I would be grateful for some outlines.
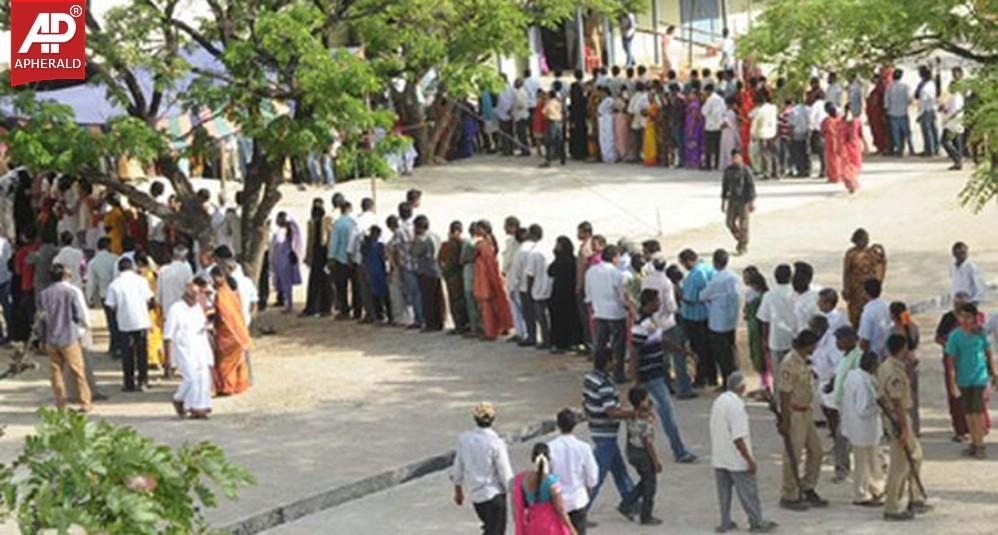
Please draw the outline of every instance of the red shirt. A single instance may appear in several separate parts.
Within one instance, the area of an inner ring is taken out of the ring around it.
[[[28,293],[33,292],[34,273],[35,267],[27,261],[29,255],[40,248],[40,243],[36,242],[21,247],[15,254],[14,259],[15,272],[20,275],[21,291]]]

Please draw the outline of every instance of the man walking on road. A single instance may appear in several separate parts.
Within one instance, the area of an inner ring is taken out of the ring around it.
[[[81,328],[86,324],[85,318],[87,313],[70,282],[70,272],[62,265],[57,263],[52,265],[51,272],[52,285],[40,293],[40,309],[44,316],[44,345],[50,359],[51,382],[57,408],[62,411],[66,405],[66,389],[62,374],[63,363],[67,363],[76,384],[82,411],[87,413],[91,408],[91,391],[86,378],[82,347],[80,343]]]
[[[721,211],[726,214],[726,225],[737,243],[737,254],[744,254],[747,250],[749,238],[749,214],[754,211],[754,201],[756,197],[756,192],[753,175],[750,169],[743,164],[741,153],[735,149],[731,154],[731,163],[723,172],[721,198],[722,196]]]
[[[480,402],[473,408],[472,413],[477,428],[461,435],[458,441],[454,462],[450,471],[450,479],[454,486],[454,503],[460,507],[464,502],[466,485],[468,494],[477,515],[482,522],[482,535],[504,535],[506,531],[507,513],[507,486],[514,476],[505,443],[492,428],[496,413],[495,407],[490,402]]]
[[[599,471],[592,447],[572,435],[577,422],[576,412],[566,408],[557,413],[557,426],[561,434],[549,442],[551,465],[551,473],[558,477],[565,509],[577,535],[586,535],[587,527],[596,525],[586,520],[590,500],[589,491],[597,486]]]

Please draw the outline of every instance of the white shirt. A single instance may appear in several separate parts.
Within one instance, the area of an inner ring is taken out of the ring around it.
[[[675,313],[678,311],[678,305],[675,299],[675,293],[673,285],[664,272],[652,269],[650,273],[641,280],[641,290],[652,289],[659,291],[661,306],[654,318],[656,324],[660,326],[663,331],[667,331],[676,325]]]
[[[775,105],[767,102],[762,105],[753,111],[754,115],[751,125],[751,135],[753,138],[766,139],[776,138],[778,125],[778,111]]]
[[[751,455],[751,441],[749,419],[742,399],[735,393],[727,391],[716,398],[712,405],[710,419],[711,458],[712,467],[732,471],[747,471],[748,464],[735,445],[735,441],[739,439],[744,440],[746,447]]]
[[[548,252],[549,248],[540,244],[535,244],[528,256],[526,260],[525,274],[524,279],[531,276],[534,279],[531,293],[533,300],[546,300],[550,298],[553,290],[553,279],[548,274],[548,267],[552,260],[552,254]]]
[[[242,311],[247,328],[251,326],[252,322],[252,308],[259,303],[258,291],[253,281],[242,272],[241,268],[237,268],[237,270],[232,274],[237,283],[237,294],[239,294]]]
[[[937,105],[937,91],[935,82],[932,79],[923,84],[919,93],[918,104],[918,114],[929,112],[935,112]]]
[[[769,330],[768,343],[771,350],[785,351],[791,349],[796,321],[794,313],[794,292],[789,284],[777,284],[775,288],[765,293],[757,313],[758,320],[768,323]]]
[[[540,88],[540,82],[534,77],[524,79],[523,84],[523,89],[526,90],[528,107],[533,109],[537,104],[537,93]]]
[[[75,287],[83,289],[83,281],[81,273],[85,259],[85,256],[82,250],[71,246],[64,246],[52,260],[53,264],[60,264],[70,271],[71,277],[70,281]]]
[[[606,320],[622,320],[628,317],[623,295],[624,275],[611,262],[602,262],[589,268],[585,275],[585,292],[586,302],[592,304],[595,318]]]
[[[508,121],[511,119],[511,115],[515,99],[515,91],[512,86],[508,86],[505,90],[498,95],[496,106],[494,110],[496,117],[501,121]]]
[[[171,356],[180,369],[181,374],[184,378],[195,376],[195,372],[212,366],[212,352],[207,333],[207,319],[201,306],[197,303],[193,306],[188,305],[185,301],[181,300],[174,303],[167,311],[163,332],[163,339],[171,342]]]
[[[955,263],[951,265],[950,271],[952,283],[951,291],[951,295],[955,295],[959,292],[964,292],[968,294],[971,302],[978,302],[983,298],[986,288],[978,268],[972,261],[968,259],[958,266]]]
[[[849,439],[850,443],[856,446],[874,446],[878,444],[882,433],[882,428],[879,416],[879,408],[876,401],[877,393],[873,377],[862,369],[854,369],[848,373],[843,384],[843,394],[840,413],[842,420],[842,434]]]
[[[506,240],[504,247],[500,253],[501,259],[501,267],[502,274],[507,276],[511,273],[513,264],[517,253],[521,247],[521,243],[517,241],[514,237],[510,236]],[[510,285],[511,289],[514,286]]]
[[[868,340],[871,350],[882,357],[886,356],[885,347],[886,340],[892,327],[892,321],[889,312],[889,307],[882,299],[878,298],[865,303],[861,316],[858,335],[861,340]]]
[[[798,334],[809,327],[810,321],[814,316],[820,313],[818,306],[818,293],[812,289],[810,289],[802,294],[793,293],[795,323],[794,328],[794,337]]]
[[[117,275],[117,265],[118,257],[109,251],[105,250],[101,250],[92,258],[88,264],[86,274],[86,292],[89,299],[93,302],[102,301],[107,295],[108,287]]]
[[[465,433],[459,437],[453,464],[450,471],[450,479],[453,484],[464,487],[465,492],[472,503],[481,503],[490,500],[499,494],[506,493],[508,486],[514,475],[509,459],[506,445],[492,428],[478,428]]]
[[[14,252],[10,242],[6,237],[0,236],[0,284],[9,282],[12,278],[12,274],[8,266]]]
[[[826,92],[826,101],[831,103],[838,109],[842,109],[842,100],[843,90],[841,85],[837,82],[828,85]]]
[[[833,393],[824,393],[824,386],[835,377],[838,364],[842,357],[842,353],[837,347],[835,332],[841,327],[848,324],[844,314],[837,309],[824,315],[828,321],[828,327],[821,339],[811,358],[811,368],[817,376],[819,393],[823,404],[828,407],[835,408]]]
[[[168,312],[170,311],[174,303],[180,301],[186,286],[193,279],[193,273],[189,263],[185,261],[172,260],[172,262],[164,266],[160,269],[159,276],[157,283],[157,293],[156,298],[163,311]]]
[[[638,130],[645,128],[648,117],[641,112],[648,112],[650,105],[648,94],[645,90],[634,94],[630,99],[627,112],[632,115],[631,124],[631,129]]]
[[[964,129],[962,124],[964,103],[964,97],[960,92],[951,93],[945,105],[944,115],[942,124],[943,128],[957,134],[962,133]]]
[[[508,279],[507,284],[510,289],[519,292],[527,292],[526,272],[527,260],[536,243],[532,241],[523,241],[514,258],[510,272],[507,275]]]
[[[119,332],[132,332],[146,330],[152,327],[147,303],[154,297],[147,280],[132,270],[121,273],[109,286],[104,303],[109,307],[115,309]]]
[[[716,131],[721,129],[723,123],[726,110],[724,99],[715,92],[712,92],[705,102],[701,111],[704,118],[704,130]]]
[[[817,99],[812,105],[810,109],[810,130],[821,131],[822,122],[829,116],[825,110],[825,99]]]
[[[591,446],[570,434],[562,434],[548,442],[550,452],[551,472],[558,478],[566,512],[570,512],[585,508],[589,505],[589,489],[594,488],[598,481],[598,467]]]

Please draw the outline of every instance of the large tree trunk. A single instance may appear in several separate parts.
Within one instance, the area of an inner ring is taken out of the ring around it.
[[[403,121],[407,128],[406,132],[413,140],[419,154],[417,165],[423,165],[432,164],[436,150],[430,125],[427,122],[426,110],[424,105],[419,102],[415,83],[407,81],[404,91],[400,96],[400,111]]]
[[[270,214],[281,199],[279,188],[282,178],[280,163],[269,162],[266,155],[261,151],[258,145],[254,142],[253,157],[248,167],[241,196],[242,220],[242,251],[240,260],[248,277],[256,281],[262,268],[263,256],[269,244]]]

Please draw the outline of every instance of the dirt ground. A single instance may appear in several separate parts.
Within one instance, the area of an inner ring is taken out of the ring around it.
[[[219,525],[445,451],[469,424],[468,409],[475,400],[490,399],[500,407],[499,428],[507,433],[552,416],[560,407],[579,407],[581,378],[589,363],[583,358],[520,350],[505,342],[484,343],[438,334],[425,335],[322,319],[301,320],[268,310],[259,321],[275,328],[277,335],[258,337],[253,355],[255,385],[246,395],[216,400],[214,418],[207,422],[177,421],[168,402],[175,384],[167,382],[142,395],[118,392],[120,374],[104,356],[97,357],[99,381],[112,400],[98,405],[95,416],[135,426],[144,433],[172,444],[207,439],[220,443],[233,459],[251,469],[260,480],[235,503],[225,503],[209,517]],[[752,262],[768,274],[776,263],[803,259],[815,265],[818,284],[840,286],[841,259],[852,230],[861,225],[889,251],[887,298],[914,301],[948,291],[949,245],[957,239],[970,243],[972,257],[987,275],[998,276],[998,212],[993,207],[977,215],[958,205],[955,197],[966,175],[945,172],[942,160],[873,160],[864,171],[865,190],[852,198],[835,186],[809,180],[761,184],[750,253],[732,261],[737,270]],[[484,158],[378,184],[378,200],[386,213],[412,184],[425,191],[424,211],[439,229],[456,216],[466,220],[489,217],[494,224],[510,213],[544,224],[550,237],[573,234],[577,221],[587,219],[610,238],[656,236],[661,225],[666,252],[690,246],[704,252],[733,244],[720,222],[718,175],[655,170],[626,165],[570,165],[567,170],[536,170],[531,162]],[[922,532],[995,533],[988,515],[996,502],[994,461],[965,462],[949,439],[937,350],[927,342],[922,354],[925,480],[937,509],[914,525]],[[444,475],[435,474],[275,529],[274,533],[473,533],[472,511],[453,507]],[[751,408],[764,507],[789,533],[892,533],[911,528],[884,526],[877,513],[848,506],[849,484],[831,485],[824,475],[818,489],[834,502],[831,508],[795,516],[775,509],[779,479],[778,442],[770,417],[761,406]],[[684,440],[704,459],[693,467],[668,463],[661,479],[657,512],[676,533],[700,533],[716,523],[714,488],[709,469],[707,424],[709,398],[679,403],[677,411]],[[35,407],[52,402],[45,369],[0,383],[0,421],[9,427],[0,442],[0,459],[11,459],[33,423]],[[647,533],[624,523],[612,510],[613,487],[609,484],[594,513],[599,533]],[[301,220],[311,196],[330,196],[330,192],[286,190],[284,206]],[[350,182],[339,189],[355,200],[369,191],[367,182]],[[514,466],[525,467],[528,444],[512,448]],[[939,310],[917,318],[927,333],[934,326]]]

